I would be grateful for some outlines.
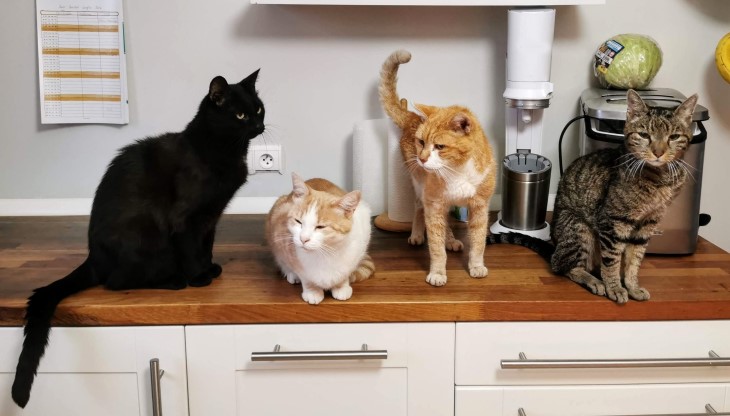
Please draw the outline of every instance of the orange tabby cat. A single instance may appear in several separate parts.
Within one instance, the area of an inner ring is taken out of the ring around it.
[[[461,106],[437,107],[415,104],[422,116],[401,107],[396,88],[398,65],[410,61],[411,53],[401,50],[391,54],[382,66],[379,91],[381,103],[389,116],[402,131],[400,147],[404,162],[411,175],[416,197],[415,215],[408,243],[418,246],[424,242],[424,230],[427,234],[430,257],[430,271],[425,280],[432,285],[439,286],[446,284],[446,249],[459,252],[464,245],[455,238],[446,218],[448,210],[452,205],[466,206],[469,212],[468,235],[470,245],[468,265],[470,277],[481,278],[487,276],[488,271],[483,258],[488,221],[488,205],[495,188],[495,164],[489,143],[477,119],[467,108]]]

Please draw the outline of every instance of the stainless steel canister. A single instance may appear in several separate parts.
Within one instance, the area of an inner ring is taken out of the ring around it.
[[[502,202],[501,221],[504,226],[512,229],[529,231],[543,228],[546,224],[545,220],[549,193],[550,177],[552,163],[546,158],[537,154],[525,153],[508,154],[503,160],[502,177]]]

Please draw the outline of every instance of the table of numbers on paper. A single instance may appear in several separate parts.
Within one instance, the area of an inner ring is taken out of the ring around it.
[[[122,8],[121,0],[80,0],[67,4],[45,0],[37,0],[38,45],[41,113],[42,124],[69,123],[99,123],[122,124],[128,123],[128,112]]]

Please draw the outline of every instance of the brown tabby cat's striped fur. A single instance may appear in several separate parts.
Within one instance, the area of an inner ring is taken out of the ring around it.
[[[687,178],[687,167],[682,158],[692,139],[691,120],[697,100],[697,94],[690,97],[675,110],[647,107],[635,90],[629,90],[627,96],[628,107],[624,132],[625,138],[624,145],[618,148],[600,150],[577,159],[566,171],[559,184],[553,215],[551,238],[555,248],[551,251],[547,242],[540,242],[524,236],[504,235],[490,236],[490,242],[508,242],[529,246],[550,260],[552,270],[586,287],[594,294],[605,296],[619,303],[625,303],[630,298],[637,300],[648,300],[651,294],[638,283],[638,272],[649,240],[673,199],[677,194]],[[600,279],[590,273],[600,274]]]
[[[454,106],[441,108],[423,105],[415,105],[423,116],[402,108],[397,92],[397,72],[399,65],[410,61],[410,52],[399,50],[390,55],[382,66],[379,92],[382,105],[389,116],[402,131],[400,149],[406,166],[410,172],[416,195],[415,215],[409,243],[417,246],[424,242],[424,231],[428,236],[428,244],[431,261],[427,282],[435,286],[446,285],[446,248],[456,252],[463,248],[463,244],[455,238],[446,221],[447,210],[453,205],[467,206],[469,211],[468,235],[470,246],[468,267],[470,276],[477,278],[485,277],[488,273],[483,258],[488,219],[488,205],[495,187],[495,164],[489,143],[476,117],[466,107]]]

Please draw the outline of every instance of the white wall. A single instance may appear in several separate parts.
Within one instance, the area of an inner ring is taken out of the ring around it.
[[[161,0],[125,0],[127,53],[131,123],[125,126],[86,125],[80,126],[40,125],[39,114],[34,2],[29,0],[3,0],[3,12],[0,16],[0,128],[0,199],[65,198],[91,198],[106,165],[118,148],[140,137],[182,129],[192,116],[212,77],[220,74],[235,82],[260,66],[259,90],[267,108],[268,133],[283,143],[286,154],[285,175],[265,174],[251,176],[238,197],[270,197],[289,192],[289,172],[295,171],[306,177],[323,176],[345,187],[351,187],[351,132],[354,121],[382,117],[376,90],[380,62],[395,48],[408,48],[414,55],[412,62],[401,69],[400,91],[408,99],[436,105],[465,104],[478,114],[499,155],[503,154],[504,109],[502,100],[506,30],[506,7],[330,7],[249,5],[246,0],[187,1]],[[701,231],[703,236],[730,251],[727,185],[727,157],[730,153],[730,88],[714,70],[714,47],[730,27],[730,5],[725,0],[609,0],[602,6],[558,7],[552,73],[556,93],[546,114],[544,154],[557,164],[557,138],[565,122],[577,113],[577,101],[582,90],[595,84],[588,64],[597,45],[616,33],[635,32],[652,35],[664,50],[664,64],[653,85],[676,88],[688,95],[697,91],[710,114],[701,211],[713,214],[712,223]],[[577,143],[577,127],[565,143]],[[558,174],[553,174],[552,193],[557,188]]]

